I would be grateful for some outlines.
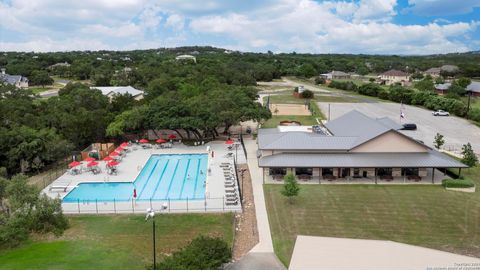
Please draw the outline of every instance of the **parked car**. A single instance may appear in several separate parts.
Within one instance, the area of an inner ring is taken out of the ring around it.
[[[417,128],[416,124],[412,123],[405,123],[407,124],[403,124],[403,126],[402,130],[416,130]]]
[[[445,111],[441,110],[436,110],[438,111],[434,111],[433,114],[432,112],[433,116],[449,116],[449,113]]]

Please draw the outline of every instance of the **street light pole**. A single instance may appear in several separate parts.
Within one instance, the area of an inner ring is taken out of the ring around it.
[[[148,207],[146,216],[145,220],[147,221],[151,216],[153,223],[152,231],[153,245],[153,270],[156,270],[156,250],[155,231],[155,213],[153,209]]]
[[[156,270],[156,245],[155,228],[155,219],[153,216],[153,270]]]

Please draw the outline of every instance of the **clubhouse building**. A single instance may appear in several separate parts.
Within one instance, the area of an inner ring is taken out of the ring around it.
[[[283,180],[284,175],[291,172],[300,180],[318,182],[352,182],[379,183],[383,182],[402,183],[415,182],[440,184],[441,179],[445,178],[441,172],[435,169],[450,168],[467,168],[464,164],[450,157],[431,148],[399,131],[403,127],[387,117],[374,119],[354,110],[321,126],[305,127],[280,127],[269,129],[258,129],[259,167],[263,168],[264,181]]]

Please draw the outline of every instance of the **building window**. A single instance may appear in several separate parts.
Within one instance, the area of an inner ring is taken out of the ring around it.
[[[402,168],[402,175],[409,176],[418,176],[419,174],[419,169],[417,168]]]
[[[339,171],[339,177],[341,178],[345,178],[350,176],[350,168],[341,168]]]
[[[295,174],[298,175],[307,175],[312,176],[313,174],[313,169],[311,168],[295,168]]]
[[[322,176],[328,176],[326,175],[333,176],[333,168],[322,168]]]
[[[377,171],[377,175],[380,176],[392,176],[392,168],[379,168]]]
[[[356,178],[361,178],[360,171],[360,169],[358,168],[354,168],[353,171],[353,177]]]
[[[286,170],[287,172],[286,168],[270,168],[269,170],[269,174],[272,175],[286,175]]]

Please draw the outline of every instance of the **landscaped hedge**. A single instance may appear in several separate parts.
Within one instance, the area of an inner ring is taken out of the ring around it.
[[[350,81],[334,81],[334,80],[330,82],[329,87],[342,90],[353,91],[357,91],[357,86],[354,82]]]
[[[442,184],[444,187],[451,188],[470,188],[475,186],[474,182],[472,180],[468,179],[444,179],[443,181],[442,179]]]

